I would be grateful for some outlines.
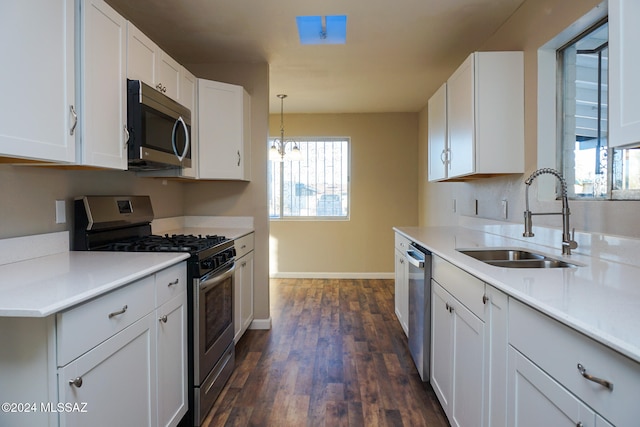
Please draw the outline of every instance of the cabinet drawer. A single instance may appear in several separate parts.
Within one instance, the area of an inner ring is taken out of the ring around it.
[[[79,356],[133,323],[153,310],[155,306],[154,283],[154,275],[145,278],[63,312],[57,314],[57,340],[58,366],[63,366]],[[122,311],[126,305],[126,310]]]
[[[511,298],[509,304],[509,342],[538,366],[601,415],[615,425],[623,426],[636,425],[640,415],[640,408],[636,402],[640,392],[640,364],[633,361],[586,336],[533,309]],[[578,369],[578,363],[586,369],[586,373],[613,383],[613,388],[609,389],[582,376]]]
[[[253,232],[241,237],[234,240],[234,245],[236,252],[236,259],[240,258],[246,254],[254,249],[254,234]]]
[[[472,312],[481,319],[484,320],[484,303],[483,298],[485,290],[485,284],[480,280],[445,260],[437,256],[432,256],[432,278],[456,298]]]
[[[395,248],[404,254],[405,254],[407,249],[408,249],[411,242],[409,239],[399,233],[395,232]]]
[[[156,288],[157,302],[156,306],[160,306],[175,296],[186,291],[187,282],[186,275],[186,262],[182,262],[178,264],[156,273],[156,280],[155,278]]]

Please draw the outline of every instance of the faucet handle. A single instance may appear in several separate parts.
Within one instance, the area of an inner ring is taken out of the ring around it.
[[[572,228],[571,237],[571,241],[570,239],[569,245],[571,249],[575,249],[578,247],[578,243],[575,240],[575,228]]]

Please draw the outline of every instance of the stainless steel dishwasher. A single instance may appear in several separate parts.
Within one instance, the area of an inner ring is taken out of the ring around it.
[[[409,347],[412,357],[423,382],[429,382],[430,378],[431,314],[431,253],[424,248],[412,242],[405,254],[409,263],[409,304],[408,335]]]

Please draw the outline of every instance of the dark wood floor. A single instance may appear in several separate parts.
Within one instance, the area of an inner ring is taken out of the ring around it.
[[[270,283],[272,327],[270,331],[248,330],[236,347],[236,369],[203,425],[207,427],[220,426],[397,426],[449,426],[430,385],[422,383],[410,357],[406,338],[394,313],[394,280],[352,280],[272,279]]]

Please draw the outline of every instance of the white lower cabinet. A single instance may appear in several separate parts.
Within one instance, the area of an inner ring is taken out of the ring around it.
[[[507,406],[507,369],[506,365],[507,337],[507,299],[506,295],[446,261],[434,255],[432,259],[432,301],[431,381],[431,385],[452,426],[467,427],[489,426],[493,427],[506,426]]]
[[[528,359],[512,347],[509,348],[509,365],[510,369],[509,384],[510,388],[509,399],[510,416],[509,425],[515,427],[530,427],[549,426],[560,427],[565,426],[570,427],[581,426],[588,427],[594,425],[595,415],[593,411]]]
[[[409,273],[409,265],[406,256],[406,252],[410,245],[411,241],[399,233],[395,233],[395,292],[394,296],[395,302],[395,313],[406,335],[408,335],[409,301],[408,289]]]
[[[156,310],[157,340],[157,378],[158,426],[175,426],[185,414],[188,408],[188,386],[187,382],[188,376],[187,341],[187,313],[186,294],[182,293],[171,299]]]
[[[254,299],[254,233],[250,233],[235,240],[234,244],[236,249],[236,269],[234,275],[234,342],[237,344],[240,339],[249,327],[254,318],[254,311],[253,307]]]
[[[483,386],[485,323],[434,281],[432,281],[432,317],[433,321],[432,362],[432,385],[452,426],[478,426],[483,417]]]
[[[636,426],[640,417],[640,407],[637,403],[637,398],[640,394],[640,364],[512,298],[509,302],[509,426],[557,425],[606,426]],[[545,413],[543,407],[549,407],[550,414]]]
[[[32,402],[36,410],[31,413],[18,412],[12,413],[0,412],[0,426],[150,426],[176,426],[187,411],[187,331],[186,264],[182,262],[66,310],[44,318],[0,318],[0,342],[11,344],[0,346],[0,402]]]
[[[79,408],[77,412],[60,411],[60,426],[66,427],[130,425],[141,426],[156,426],[156,358],[150,356],[154,354],[156,346],[155,327],[155,317],[153,313],[148,315],[62,368],[58,372],[59,402]]]

